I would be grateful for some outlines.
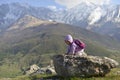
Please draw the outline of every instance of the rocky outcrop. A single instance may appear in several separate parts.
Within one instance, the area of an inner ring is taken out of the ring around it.
[[[45,74],[56,74],[55,70],[53,66],[46,66],[48,67],[44,67],[39,70],[43,70]]]
[[[30,67],[28,71],[26,71],[26,74],[32,74],[36,72],[41,68],[35,64],[31,66]]]
[[[40,68],[40,67],[35,64],[31,66],[30,66],[29,70],[26,71],[26,75],[37,74],[56,74],[56,73],[53,66],[49,66]]]
[[[77,56],[67,55],[63,56],[65,55],[56,55],[53,57],[53,61],[56,73],[60,76],[72,76],[85,77],[100,76],[104,76],[111,71],[111,69],[116,67],[118,66],[118,62],[117,62],[114,60],[107,57],[103,57],[103,58],[96,56],[81,56],[83,57]]]

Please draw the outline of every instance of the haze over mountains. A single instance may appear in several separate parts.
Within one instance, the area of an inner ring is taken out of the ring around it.
[[[75,25],[82,27],[86,29],[91,30],[97,32],[101,34],[104,34],[109,35],[118,39],[119,40],[120,40],[120,36],[119,38],[120,32],[119,34],[120,30],[120,5],[107,5],[99,6],[89,2],[84,2],[70,9],[66,10],[53,10],[48,8],[38,7],[34,7],[26,4],[14,3],[8,4],[4,4],[0,5],[0,26],[1,32],[3,31],[15,22],[20,18],[27,14],[30,15],[34,16],[40,19],[49,20],[51,20],[64,23]]]

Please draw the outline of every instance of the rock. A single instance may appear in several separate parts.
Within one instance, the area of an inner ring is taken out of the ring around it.
[[[52,74],[56,74],[55,68],[53,67],[51,67],[47,69],[46,72],[46,74],[48,69]]]
[[[26,75],[30,75],[39,74],[56,74],[54,67],[52,66],[43,67],[41,68],[34,64],[35,65],[30,66],[29,70],[26,71]]]
[[[104,76],[111,71],[111,69],[116,67],[118,66],[118,62],[117,62],[114,60],[106,57],[102,58],[97,56],[84,56],[80,57],[80,56],[67,55],[63,56],[65,55],[56,55],[53,57],[53,61],[56,73],[60,76],[66,76],[64,77],[70,76],[85,77],[100,76]]]
[[[46,70],[46,74],[56,74],[55,70],[52,68],[47,68]]]
[[[28,71],[26,71],[26,74],[32,74],[36,72],[41,68],[35,64],[31,66],[30,67]]]
[[[55,70],[53,66],[49,66],[41,68],[41,70],[45,71],[45,74],[56,74]]]
[[[109,64],[111,68],[113,68],[119,65],[119,63],[114,60],[107,57],[104,57],[104,58],[106,62],[107,63],[111,63]]]

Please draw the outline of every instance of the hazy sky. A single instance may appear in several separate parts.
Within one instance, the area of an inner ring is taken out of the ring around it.
[[[82,2],[88,1],[98,5],[109,4],[120,4],[120,0],[0,0],[0,4],[5,3],[19,2],[22,3],[27,3],[33,6],[40,6],[54,8],[54,9],[57,8],[71,8],[81,3]]]

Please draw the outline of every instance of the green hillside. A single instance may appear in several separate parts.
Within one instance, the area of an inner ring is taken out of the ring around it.
[[[32,21],[28,22],[30,18],[31,16],[27,16],[23,17],[24,21],[28,21],[27,22],[25,25],[22,19],[19,20],[14,24],[7,30],[2,34],[0,36],[0,77],[15,77],[15,76],[24,74],[24,72],[29,66],[33,64],[37,64],[40,66],[45,66],[49,64],[51,59],[54,54],[64,54],[66,51],[66,45],[64,42],[64,37],[68,34],[74,35],[72,36],[75,38],[76,38],[80,39],[86,43],[86,50],[85,48],[86,53],[90,55],[107,56],[115,59],[118,61],[120,61],[120,55],[119,51],[120,47],[120,42],[110,37],[97,34],[78,27],[60,23],[55,22],[43,21],[39,20],[33,17],[32,16]],[[37,25],[30,23],[35,20],[36,21],[40,21],[40,23],[37,22]],[[32,24],[31,25],[31,27],[28,27],[28,25],[27,23]],[[18,26],[18,28],[13,28],[16,26]]]

